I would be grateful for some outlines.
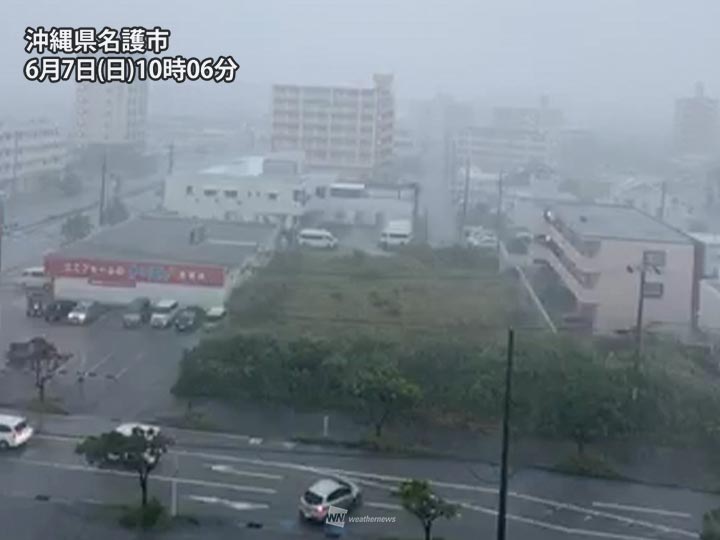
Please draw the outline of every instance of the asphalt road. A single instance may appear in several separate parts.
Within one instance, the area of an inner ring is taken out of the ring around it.
[[[356,482],[364,489],[364,505],[350,515],[392,518],[395,523],[347,523],[343,535],[349,538],[380,538],[386,536],[419,537],[420,525],[402,509],[392,492],[403,478],[430,478],[437,493],[462,506],[459,519],[438,522],[436,534],[446,539],[490,538],[494,533],[497,496],[496,471],[489,466],[440,460],[386,458],[364,455],[332,455],[309,448],[244,437],[170,431],[177,443],[151,479],[151,492],[169,506],[173,482],[177,487],[178,508],[181,513],[220,521],[238,530],[251,522],[262,524],[263,538],[323,538],[323,527],[306,526],[297,519],[297,499],[307,486],[320,477],[339,474]],[[524,471],[513,476],[510,485],[508,539],[602,538],[620,540],[639,540],[696,538],[703,512],[720,504],[719,497],[689,491],[607,481],[573,478],[536,471]],[[0,455],[0,473],[3,496],[23,501],[39,496],[74,504],[124,504],[140,496],[134,475],[87,466],[73,451],[79,429],[106,429],[112,424],[83,419],[48,419],[40,428],[41,433],[24,449]]]

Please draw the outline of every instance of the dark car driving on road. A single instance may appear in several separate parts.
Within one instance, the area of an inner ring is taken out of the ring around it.
[[[45,320],[49,322],[56,322],[65,320],[70,312],[74,310],[77,305],[77,302],[68,300],[58,300],[50,303],[47,307],[45,313]]]
[[[181,310],[175,319],[174,323],[175,327],[178,332],[194,332],[200,324],[201,311],[199,308],[189,307]]]

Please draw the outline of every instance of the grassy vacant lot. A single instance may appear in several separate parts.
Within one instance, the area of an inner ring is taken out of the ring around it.
[[[503,330],[512,322],[516,322],[526,308],[519,284],[513,275],[498,275],[495,256],[454,248],[432,250],[428,248],[410,248],[394,256],[371,256],[358,252],[346,255],[325,252],[303,251],[278,254],[271,264],[234,293],[231,301],[232,331],[261,331],[291,337],[306,333],[321,337],[356,336],[360,334],[394,339],[425,335],[469,338]]]

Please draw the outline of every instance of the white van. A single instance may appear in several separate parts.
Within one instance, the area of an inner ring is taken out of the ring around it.
[[[47,276],[43,267],[31,267],[23,270],[17,281],[18,285],[26,289],[38,289],[50,287],[51,281],[49,277]]]
[[[326,230],[322,229],[302,229],[298,235],[298,243],[300,246],[304,246],[316,248],[333,249],[337,247],[338,241],[333,234]]]
[[[396,220],[394,221],[390,221],[381,233],[380,246],[384,249],[399,246],[403,246],[409,244],[412,240],[412,223],[408,220]]]

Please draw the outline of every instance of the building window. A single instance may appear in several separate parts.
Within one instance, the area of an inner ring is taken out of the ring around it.
[[[643,292],[643,296],[646,298],[662,298],[664,291],[664,287],[663,283],[657,282],[645,282]]]
[[[225,190],[224,193],[225,197],[228,198],[234,199],[237,198],[238,194],[237,190]]]
[[[193,195],[194,191],[193,186],[186,186],[186,195]]]
[[[216,189],[205,189],[203,192],[205,196],[210,197],[212,197],[217,196],[218,192],[218,190]]]
[[[276,192],[269,192],[267,195],[269,200],[274,201],[276,201],[278,198],[278,193]]]
[[[644,264],[656,267],[664,267],[666,263],[666,252],[659,250],[654,250],[650,251],[645,251],[643,254],[643,260]]]

